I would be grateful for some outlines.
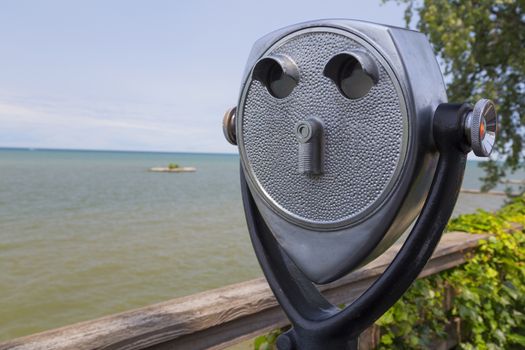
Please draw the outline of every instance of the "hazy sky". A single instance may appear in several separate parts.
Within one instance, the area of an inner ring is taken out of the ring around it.
[[[8,0],[0,2],[0,147],[26,147],[217,152],[235,152],[235,148],[227,144],[222,135],[221,122],[224,111],[236,102],[245,61],[254,41],[270,31],[297,22],[322,18],[352,18],[403,26],[403,8],[393,3],[381,5],[379,0],[363,1],[310,0],[292,1],[279,0],[197,1],[129,1],[69,1]]]

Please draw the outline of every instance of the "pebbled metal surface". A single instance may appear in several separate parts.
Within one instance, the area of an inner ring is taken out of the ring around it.
[[[310,31],[283,40],[267,54],[285,54],[294,60],[300,70],[300,82],[287,98],[278,99],[270,95],[264,86],[258,81],[250,81],[240,104],[240,148],[248,164],[248,175],[266,200],[285,217],[308,226],[338,226],[349,223],[373,211],[387,194],[395,181],[401,164],[408,131],[404,104],[394,77],[383,65],[384,61],[377,59],[377,53],[372,52],[355,40],[336,32]],[[333,82],[322,73],[326,63],[336,54],[355,48],[365,50],[374,58],[379,68],[379,81],[364,97],[354,100],[343,97]],[[325,143],[324,174],[319,176],[309,176],[298,172],[298,143],[294,130],[296,123],[309,117],[318,117],[324,124]]]

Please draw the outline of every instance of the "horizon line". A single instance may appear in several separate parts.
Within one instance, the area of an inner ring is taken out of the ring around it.
[[[129,150],[107,149],[71,148],[58,148],[36,147],[20,147],[0,146],[0,150],[37,151],[64,151],[93,152],[116,152],[145,153],[164,153],[168,154],[172,153],[187,154],[203,154],[226,155],[238,155],[238,153],[232,152],[211,152],[197,151],[193,152],[189,151],[173,151],[151,150]]]

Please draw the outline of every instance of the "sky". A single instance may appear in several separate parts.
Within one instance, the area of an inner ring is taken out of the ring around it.
[[[236,149],[224,140],[221,124],[224,112],[237,103],[243,68],[252,45],[258,38],[276,29],[298,22],[323,18],[352,18],[404,27],[403,14],[404,8],[392,2],[382,5],[380,0],[323,0],[279,1],[275,0],[175,1],[93,0],[89,1],[51,0],[45,1],[5,0],[0,3],[0,147],[91,149],[235,153]]]

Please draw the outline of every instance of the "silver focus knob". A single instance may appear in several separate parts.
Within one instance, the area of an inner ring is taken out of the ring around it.
[[[475,155],[482,157],[488,157],[494,148],[498,124],[497,115],[495,105],[491,100],[485,99],[480,99],[475,105],[473,110],[469,112],[465,120],[465,134]]]
[[[223,132],[226,139],[229,143],[233,145],[237,145],[236,132],[235,119],[236,111],[236,107],[234,107],[227,110],[223,118]]]

